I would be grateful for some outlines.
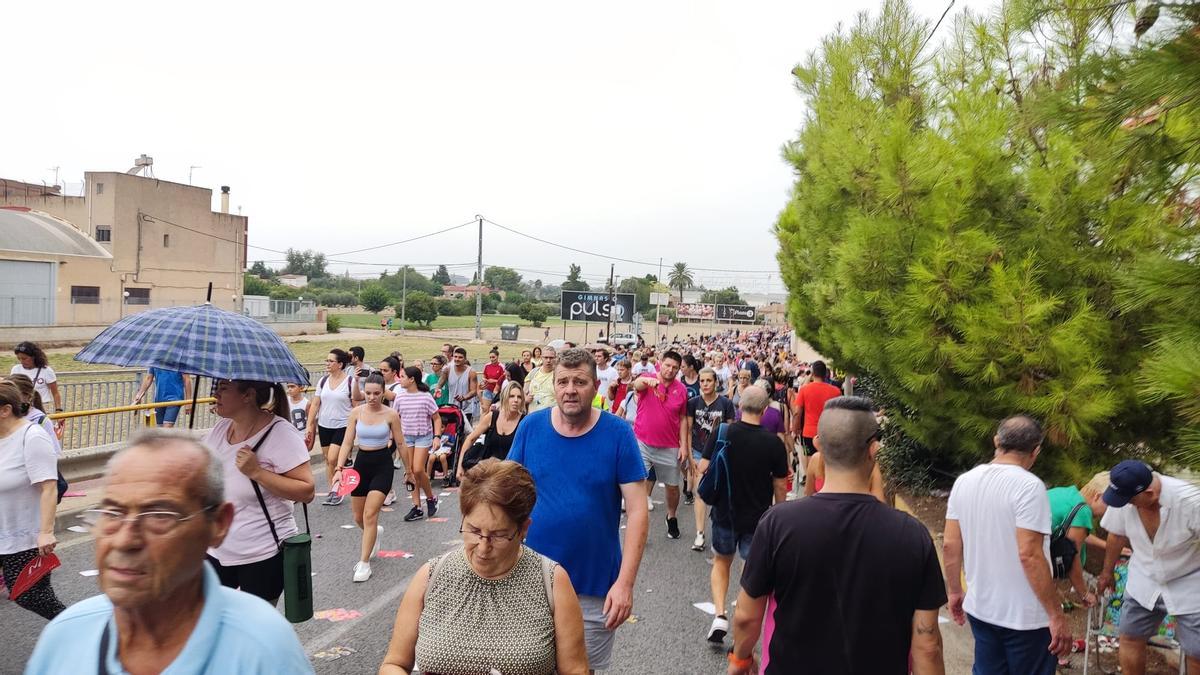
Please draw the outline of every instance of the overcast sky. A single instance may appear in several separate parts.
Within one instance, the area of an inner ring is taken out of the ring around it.
[[[392,242],[470,221],[475,215],[546,240],[625,259],[744,271],[695,273],[708,288],[735,284],[744,290],[781,290],[771,227],[793,179],[778,150],[802,122],[803,107],[789,71],[827,34],[862,10],[877,10],[882,1],[680,2],[567,2],[301,3],[18,3],[5,7],[6,30],[0,53],[13,66],[6,81],[0,177],[51,183],[58,165],[61,183],[81,182],[84,170],[127,170],[140,152],[154,156],[156,177],[186,183],[192,165],[195,184],[213,188],[232,186],[232,204],[250,218],[250,244],[276,249],[313,248],[333,254]],[[608,276],[609,260],[553,248],[485,224],[484,262],[520,268],[524,276],[559,284],[570,262],[580,263],[589,282]],[[477,233],[473,225],[418,242],[332,258],[390,265],[473,262]],[[912,0],[917,10],[933,22],[949,0]],[[655,267],[617,262],[617,276],[656,273]],[[987,9],[992,0],[958,0],[954,8]],[[277,254],[251,248],[250,259],[278,259]],[[355,264],[354,272],[379,269]]]

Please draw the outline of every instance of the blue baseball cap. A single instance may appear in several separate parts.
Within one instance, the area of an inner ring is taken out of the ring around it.
[[[1130,500],[1148,488],[1153,481],[1153,473],[1150,467],[1143,462],[1136,460],[1124,460],[1115,466],[1110,472],[1110,485],[1103,495],[1103,501],[1111,507],[1118,508],[1126,506]]]

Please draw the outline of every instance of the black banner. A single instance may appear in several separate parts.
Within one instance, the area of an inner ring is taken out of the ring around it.
[[[609,294],[603,292],[575,291],[563,290],[561,294],[560,318],[564,320],[596,322],[603,323],[609,321],[611,308],[613,322],[633,322],[636,294],[613,293],[611,304]]]
[[[757,314],[755,307],[742,305],[728,305],[720,304],[716,306],[716,319],[720,322],[754,322],[756,318]]]

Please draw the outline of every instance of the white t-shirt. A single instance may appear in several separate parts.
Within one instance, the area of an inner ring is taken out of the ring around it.
[[[598,391],[606,396],[609,389],[609,385],[618,378],[618,371],[616,367],[610,366],[604,369],[597,367],[597,377],[599,381],[599,386]]]
[[[43,404],[48,409],[54,407],[54,402],[49,385],[57,380],[55,372],[51,367],[47,366],[40,369],[35,367],[28,369],[17,363],[12,366],[10,370],[10,374],[23,374],[30,378],[33,382],[36,390],[42,397]]]
[[[307,423],[307,410],[309,403],[307,396],[302,396],[298,402],[293,402],[289,397],[289,402],[290,418],[292,423],[298,431],[305,432]]]
[[[633,366],[631,371],[634,379],[642,374],[657,375],[657,371],[653,363],[647,362],[643,364],[639,359]]]
[[[958,477],[953,486],[948,502],[946,520],[958,520],[962,532],[964,564],[967,586],[964,609],[971,616],[990,624],[1014,630],[1030,630],[1048,627],[1049,618],[1025,576],[1019,557],[1016,535],[1017,527],[1049,535],[1051,528],[1051,511],[1045,485],[1038,477],[1019,466],[1007,464],[985,464],[974,468]],[[1043,539],[1044,554],[1049,568],[1049,536]]]
[[[43,429],[49,436],[55,447],[56,456],[62,457],[62,445],[55,431],[53,421],[42,411],[31,406],[26,417],[27,420]]]
[[[225,499],[234,505],[235,513],[229,532],[220,546],[207,551],[223,565],[239,565],[257,562],[271,558],[278,550],[250,480],[236,466],[237,450],[244,446],[252,448],[267,430],[271,429],[270,435],[256,453],[260,464],[264,469],[279,474],[285,473],[309,461],[309,451],[305,448],[304,437],[287,421],[276,419],[261,431],[242,442],[231,445],[227,441],[231,420],[223,419],[204,437],[204,443],[213,450],[222,462],[225,482]],[[281,541],[298,533],[298,528],[294,516],[294,502],[277,496],[260,484],[265,503],[275,525],[277,535]]]
[[[318,425],[330,429],[346,428],[348,418],[353,406],[352,391],[353,384],[349,381],[353,376],[348,374],[346,378],[342,380],[334,387],[332,378],[325,376],[316,394],[320,399],[321,405],[318,411]]]
[[[52,438],[38,425],[23,424],[7,437],[0,439],[0,554],[16,553],[36,548],[40,524],[41,482],[57,479],[57,462]]]
[[[723,365],[719,368],[713,368],[717,378],[717,392],[720,393],[727,391],[728,385],[731,375],[731,370],[727,365]]]

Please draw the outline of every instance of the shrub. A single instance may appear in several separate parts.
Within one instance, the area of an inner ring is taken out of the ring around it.
[[[340,333],[341,327],[341,318],[334,315],[328,315],[326,322],[326,331],[329,333]]]

